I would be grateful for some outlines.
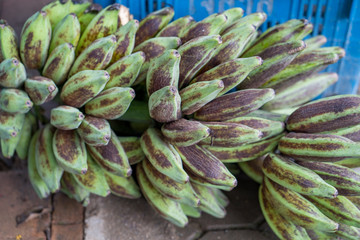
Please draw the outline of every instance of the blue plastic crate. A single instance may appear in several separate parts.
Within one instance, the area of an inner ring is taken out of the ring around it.
[[[326,36],[328,40],[326,46],[342,46],[346,51],[346,56],[339,62],[328,67],[325,71],[336,72],[339,74],[339,81],[333,86],[328,89],[322,96],[328,96],[336,94],[352,94],[356,93],[359,86],[360,76],[360,0],[94,0],[94,2],[99,3],[104,6],[116,2],[128,6],[135,19],[141,19],[151,12],[155,11],[166,6],[172,6],[175,11],[175,19],[187,15],[192,15],[195,20],[200,20],[213,13],[220,12],[233,7],[242,7],[247,15],[248,14],[259,11],[264,11],[268,16],[267,21],[259,28],[263,31],[272,26],[294,18],[305,18],[314,24],[314,29],[311,35],[317,35],[321,34]]]

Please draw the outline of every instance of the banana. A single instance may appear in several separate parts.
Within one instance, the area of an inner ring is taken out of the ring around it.
[[[172,49],[176,49],[181,45],[181,41],[180,38],[176,37],[156,37],[147,40],[134,48],[133,52],[137,52],[141,51],[145,53],[145,61],[141,68],[140,72],[136,80],[133,85],[136,85],[140,83],[146,79],[147,72],[149,68],[150,62],[153,59],[161,55],[167,50]]]
[[[191,81],[190,86],[195,83],[205,81],[209,81],[217,79],[222,80],[224,84],[224,87],[218,95],[219,96],[223,95],[241,83],[248,76],[250,72],[262,65],[263,61],[260,57],[252,57],[248,58],[241,58],[228,61],[220,64],[201,74],[195,78]]]
[[[185,183],[189,181],[189,177],[183,168],[181,159],[179,154],[172,145],[166,142],[160,131],[154,128],[148,128],[142,135],[140,139],[140,143],[143,151],[146,157],[157,170],[175,181],[181,183]]]
[[[273,205],[269,199],[269,193],[267,189],[262,185],[259,188],[259,201],[262,212],[267,222],[272,230],[279,239],[289,240],[294,239],[310,239],[305,229],[301,227],[296,225],[291,221],[282,216]]]
[[[360,158],[345,158],[345,159],[338,161],[334,162],[334,164],[339,165],[350,168],[356,168],[360,167]]]
[[[192,114],[200,109],[208,103],[215,99],[224,88],[224,84],[222,80],[215,79],[210,81],[204,81],[196,82],[180,90],[181,104],[181,109],[183,114],[188,115]]]
[[[59,129],[66,130],[70,130],[77,129],[80,125],[82,122],[84,118],[84,114],[76,108],[70,106],[62,105],[51,110],[50,119],[50,124]]]
[[[131,176],[132,172],[128,159],[124,150],[118,138],[115,133],[116,132],[111,131],[111,138],[108,144],[104,146],[95,146],[87,145],[87,148],[92,157],[99,165],[103,169],[106,171],[122,177],[127,177]]]
[[[350,168],[332,163],[320,162],[312,162],[299,162],[298,164],[313,171],[319,175],[324,181],[333,186],[337,189],[340,195],[348,196],[349,195],[360,195],[360,174]]]
[[[176,87],[172,86],[166,86],[151,94],[148,101],[149,107],[149,111],[150,117],[159,122],[164,123],[168,122],[175,121],[181,118],[181,98],[178,91]]]
[[[189,205],[180,203],[182,211],[183,211],[185,215],[190,217],[197,218],[201,217],[201,210],[199,208],[190,206]]]
[[[107,183],[110,189],[111,193],[117,196],[132,199],[137,199],[141,197],[140,189],[139,188],[133,178],[134,177],[123,177],[112,174],[108,172],[104,172],[104,175]]]
[[[48,51],[50,43],[52,33],[51,32],[51,26],[49,18],[45,11],[38,11],[28,19],[25,23],[23,28],[21,32],[20,47],[20,56],[23,63],[27,68],[34,69],[41,69],[44,65],[48,55]]]
[[[190,182],[193,183],[204,186],[208,187],[212,189],[217,189],[225,191],[230,191],[234,189],[234,186],[218,185],[211,183],[206,179],[204,178],[199,177],[201,176],[196,175],[190,171],[188,171],[187,174],[188,174],[190,178]]]
[[[201,69],[200,73],[207,71],[221,64],[231,60],[235,59],[240,56],[244,49],[244,48],[251,38],[252,36],[256,34],[256,30],[254,26],[250,24],[247,24],[239,28],[234,29],[226,34],[222,35],[222,44],[216,47],[215,51],[212,57],[208,63]]]
[[[67,80],[62,89],[60,95],[61,100],[68,105],[74,107],[79,108],[83,106],[95,97],[102,91],[109,80],[110,76],[108,72],[103,70],[85,70],[77,73]]]
[[[75,59],[75,52],[74,47],[72,44],[68,43],[64,43],[53,49],[48,57],[44,67],[42,73],[43,76],[53,80],[54,81],[56,85],[60,85],[66,81],[68,73]]]
[[[41,9],[41,10],[46,12],[50,21],[52,29],[54,29],[57,24],[68,14],[71,13],[70,10],[71,1],[69,0],[57,0],[48,4]]]
[[[110,125],[108,121],[104,119],[90,116],[85,116],[85,117],[78,128],[77,127],[77,132],[87,145],[96,146],[102,146],[107,145],[111,137],[111,130]]]
[[[217,201],[221,206],[225,208],[226,207],[230,204],[230,201],[226,195],[220,190],[216,188],[210,188],[210,189],[215,197]]]
[[[55,83],[50,79],[45,77],[39,76],[35,76],[30,78],[26,79],[25,84],[24,83],[26,93],[28,94],[32,102],[36,105],[40,105],[50,101],[57,95],[58,91],[58,89]]]
[[[293,191],[306,195],[323,197],[330,198],[335,198],[338,194],[337,189],[326,182],[326,179],[322,179],[321,174],[320,176],[313,171],[296,163],[285,157],[271,153],[264,159],[262,169],[264,173],[268,178],[277,183]]]
[[[204,125],[210,129],[210,136],[202,140],[199,144],[203,144],[208,145],[222,147],[230,147],[239,146],[245,143],[255,142],[260,140],[263,136],[262,132],[256,129],[249,127],[245,125],[236,123],[214,122],[200,122]]]
[[[195,144],[199,142],[209,136],[211,132],[210,128],[201,123],[197,121],[192,121],[182,118],[178,120],[168,123],[162,125],[161,131],[166,141],[176,146],[190,146]]]
[[[184,183],[179,183],[159,172],[149,161],[150,160],[145,159],[142,163],[142,167],[148,179],[151,183],[160,193],[169,198],[175,201],[180,203],[189,205],[193,207],[199,207],[200,201],[196,194],[192,188],[190,182]]]
[[[238,165],[243,172],[249,177],[256,182],[260,184],[261,184],[263,180],[264,174],[262,170],[263,161],[266,156],[265,154],[264,156],[262,156],[252,160],[243,162],[239,162]]]
[[[40,176],[37,169],[36,164],[36,154],[35,156],[36,147],[35,147],[39,137],[40,131],[39,129],[32,137],[29,145],[28,156],[28,174],[30,182],[39,198],[44,198],[48,197],[51,193],[50,194],[50,190],[44,181]]]
[[[272,152],[277,146],[280,139],[285,134],[280,134],[273,137],[253,143],[245,144],[240,146],[234,147],[216,147],[207,145],[203,145],[203,147],[210,151],[214,155],[224,163],[234,163],[247,161],[255,159],[264,155],[267,153]]]
[[[224,218],[226,214],[226,211],[223,206],[220,205],[217,200],[212,191],[209,187],[204,186],[194,183],[192,183],[192,187],[197,195],[199,197],[200,201],[199,209],[217,218]]]
[[[147,73],[146,82],[146,89],[149,97],[155,92],[160,89],[167,86],[171,86],[178,87],[179,71],[180,55],[178,51],[174,50],[167,50],[160,56],[150,61],[149,68]]]
[[[110,189],[106,181],[106,179],[103,172],[99,166],[95,163],[91,156],[88,152],[87,156],[87,160],[88,168],[86,173],[84,174],[72,174],[72,175],[77,183],[78,184],[83,188],[88,191],[94,194],[104,197],[108,196],[110,193]]]
[[[91,1],[87,0],[71,0],[70,3],[69,12],[74,13],[77,15],[82,15],[85,10],[91,5]]]
[[[134,48],[135,44],[135,35],[139,26],[139,24],[138,20],[132,20],[125,24],[126,25],[120,27],[114,34],[116,36],[117,40],[111,62],[111,64],[118,61],[120,59],[131,54]]]
[[[10,113],[0,110],[0,138],[3,139],[7,139],[15,137],[19,134],[23,126],[25,119],[25,114],[19,113]]]
[[[360,124],[359,124],[348,127],[340,128],[335,130],[322,132],[321,133],[325,134],[329,134],[346,137],[347,138],[351,140],[356,142],[360,142]]]
[[[360,152],[359,143],[354,142],[344,137],[334,135],[324,134],[319,134],[297,133],[292,132],[288,134],[280,139],[278,149],[279,147],[280,152],[297,160],[324,161],[328,162],[331,161],[335,161],[350,157],[360,157]]]
[[[86,28],[95,16],[102,10],[102,6],[98,4],[94,3],[93,3],[79,16],[78,17],[79,22],[80,26],[81,33],[82,35]]]
[[[285,122],[288,116],[289,115],[283,114],[272,112],[261,110],[256,110],[246,115],[246,117],[254,117],[266,119],[270,120],[275,121]]]
[[[194,23],[188,28],[183,32],[181,39],[183,43],[185,43],[195,38],[203,36],[209,36],[219,34],[223,26],[227,21],[227,17],[225,13],[217,14],[219,13],[214,13],[201,21]]]
[[[153,121],[150,116],[149,113],[148,106],[148,102],[136,100],[133,100],[131,104],[125,114],[121,116],[118,120],[125,121],[127,121],[135,123],[144,123],[149,125]],[[145,96],[145,91],[144,94]]]
[[[335,130],[341,128],[349,127],[360,123],[360,96],[354,95],[339,95],[337,96],[327,97],[304,105],[299,108],[288,117],[287,124],[287,128],[289,131],[313,133]]]
[[[180,67],[179,82],[179,89],[186,87],[201,69],[210,60],[214,53],[216,47],[222,43],[221,35],[212,35],[206,36],[198,37],[187,42],[179,47],[178,52],[180,53],[181,59],[179,69]]]
[[[33,105],[33,104],[26,92],[23,91],[18,89],[2,89],[0,92],[0,109],[7,112],[12,113],[25,113],[29,112]]]
[[[311,240],[338,240],[337,233],[332,233],[321,231],[316,230],[306,229],[306,231]],[[340,228],[340,224],[339,223],[339,228],[337,232],[338,232]]]
[[[35,122],[37,121],[35,117],[35,116],[30,113],[29,113],[25,115],[25,118],[23,126],[19,134],[20,139],[17,145],[16,146],[16,151],[17,155],[20,159],[24,160],[27,158],[29,146],[31,140],[32,134],[32,132],[36,130],[37,129],[32,126],[37,123]]]
[[[12,88],[16,88],[22,85],[23,83],[26,79],[26,71],[24,66],[20,61],[15,58],[10,58],[5,60],[0,63],[0,85],[1,87]]]
[[[270,46],[263,51],[257,54],[263,60],[263,64],[259,67],[250,73],[246,79],[238,85],[239,89],[267,87],[273,76],[280,72],[284,71],[288,65],[292,63],[300,53],[306,46],[304,42],[300,40],[296,40],[294,41],[290,41]]]
[[[253,25],[256,29],[267,19],[267,15],[263,12],[256,12],[243,17],[233,22],[229,21],[227,22],[232,23],[228,26],[227,27],[228,24],[224,25],[226,26],[222,28],[221,35],[227,34],[229,32],[233,30],[241,27],[247,24]]]
[[[39,174],[46,184],[51,192],[54,193],[60,189],[60,182],[64,169],[59,166],[54,155],[52,146],[53,136],[56,129],[49,124],[46,124],[40,132],[39,137],[36,143],[35,150],[35,157],[36,167]]]
[[[273,89],[247,89],[224,95],[217,98],[204,106],[199,110],[195,113],[194,117],[199,120],[206,121],[224,121],[228,120],[232,118],[243,116],[249,113],[258,109],[265,103],[273,99],[275,95]]]
[[[6,158],[12,158],[15,152],[16,146],[18,145],[20,138],[20,136],[21,130],[20,133],[15,136],[7,139],[0,139],[1,149],[2,155]]]
[[[87,162],[85,142],[82,140],[75,130],[65,130],[57,129],[54,134],[52,142],[53,151],[58,164],[66,171],[70,173],[78,174],[82,174],[86,173],[87,169]]]
[[[106,37],[97,39],[93,42],[86,48],[82,52],[75,60],[70,70],[68,77],[70,78],[75,74],[81,71],[86,70],[100,70],[105,69],[111,60],[115,45],[116,41],[116,37],[113,35],[111,35]]]
[[[61,179],[61,191],[65,193],[68,197],[72,198],[79,202],[80,202],[86,207],[89,202],[90,192],[85,189],[82,187],[77,183],[73,174],[69,173],[65,171]]]
[[[71,44],[76,48],[77,45],[80,37],[80,24],[78,19],[75,13],[70,13],[70,14],[64,17],[55,27],[52,33],[52,37],[49,48],[49,55],[56,47],[65,43],[69,43]]]
[[[268,29],[258,37],[254,43],[243,53],[241,57],[248,57],[256,55],[263,51],[267,48],[273,45],[284,42],[289,41],[298,40],[302,39],[303,35],[303,31],[309,23],[306,19],[292,19],[282,24],[276,25]]]
[[[360,208],[360,196],[346,196],[346,198],[350,200],[359,210]]]
[[[275,209],[285,218],[295,224],[308,229],[313,229],[328,232],[335,232],[338,228],[338,223],[332,220],[325,215],[314,205],[309,201],[299,194],[287,188],[280,185],[265,177],[264,180],[264,189],[265,195]]]
[[[253,117],[246,115],[247,116],[234,118],[226,121],[227,122],[242,124],[254,129],[256,129],[262,132],[262,136],[261,140],[263,140],[277,135],[282,133],[285,129],[285,125],[283,121],[279,121],[269,120],[264,118],[258,117]]]
[[[335,83],[338,79],[338,75],[335,73],[323,73],[321,74],[315,74],[304,78],[282,90],[276,91],[275,98],[265,104],[262,108],[266,110],[281,109],[289,107],[299,106],[310,101],[321,93],[331,85]]]
[[[168,24],[160,30],[156,36],[157,37],[181,37],[186,29],[194,23],[196,21],[190,16],[184,16],[175,20]]]
[[[133,164],[139,163],[145,159],[145,155],[141,147],[140,142],[140,138],[136,137],[118,137],[119,140],[124,149],[125,152],[128,158],[130,165],[135,165]]]
[[[304,51],[305,52],[314,50],[319,48],[327,42],[327,38],[325,36],[321,35],[317,35],[317,36],[312,37],[305,40],[306,48]]]
[[[135,40],[135,46],[137,46],[149,39],[154,37],[158,32],[168,24],[173,17],[174,15],[174,11],[171,7],[166,7],[154,12],[153,12],[148,15],[139,23],[139,27],[136,33]]]
[[[85,113],[93,116],[108,119],[115,119],[120,117],[126,112],[135,96],[135,92],[132,88],[126,87],[114,87],[103,91],[85,105]]]
[[[16,34],[13,28],[8,24],[6,20],[2,20],[0,24],[0,62],[4,61],[6,59],[13,58],[20,59],[19,57],[17,43],[17,39]]]
[[[360,229],[356,227],[347,225],[345,224],[340,223],[339,226],[338,232],[334,233],[343,239],[355,240],[359,239],[360,233]]]
[[[227,18],[227,21],[222,25],[221,30],[222,31],[230,26],[235,22],[243,17],[244,11],[242,8],[238,7],[233,7],[223,12],[223,14],[225,14]]]
[[[164,218],[179,227],[184,227],[188,223],[188,219],[182,210],[180,204],[164,196],[159,192],[155,188],[151,183],[147,177],[142,167],[142,164],[137,164],[136,175],[141,191],[148,202],[152,206],[154,210],[158,213]]]
[[[218,158],[202,147],[197,145],[194,145],[186,147],[175,147],[181,158],[187,171],[191,172],[195,175],[215,185],[221,185],[225,186],[234,187],[237,185],[237,181],[235,177],[230,173],[226,167]]]
[[[85,49],[87,49],[95,40],[107,37],[108,36],[114,34],[119,27],[124,24],[121,20],[120,15],[120,11],[124,6],[117,3],[110,5],[105,8],[98,13],[91,21],[87,26],[83,33],[82,33],[76,48],[76,56],[80,56]],[[108,60],[109,62],[113,56],[110,55]],[[116,40],[114,36],[113,44],[115,44]]]

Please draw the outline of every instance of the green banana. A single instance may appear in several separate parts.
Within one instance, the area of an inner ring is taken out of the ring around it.
[[[132,20],[125,24],[126,25],[120,27],[114,34],[116,36],[117,40],[111,62],[111,64],[118,61],[120,59],[131,54],[134,48],[135,44],[135,35],[139,26],[139,24],[138,20]]]
[[[162,125],[161,131],[165,139],[170,143],[177,146],[190,146],[195,144],[206,138],[210,135],[211,131],[207,126],[197,121],[192,121],[182,118],[178,120],[168,123]]]
[[[204,106],[199,110],[195,113],[194,117],[199,120],[206,121],[223,121],[228,120],[232,118],[243,116],[249,113],[258,109],[265,103],[273,99],[275,95],[273,89],[247,89],[224,95],[217,98]]]
[[[221,35],[211,35],[207,36],[198,37],[187,42],[179,47],[178,51],[181,57],[180,65],[179,67],[180,71],[179,78],[179,89],[187,86],[190,82],[207,62],[210,60],[214,53],[216,47],[222,43]]]
[[[57,0],[48,4],[41,9],[41,10],[46,12],[50,21],[52,29],[54,29],[57,24],[68,14],[71,13],[70,10],[71,1],[69,0]]]
[[[126,87],[114,87],[103,91],[85,105],[85,113],[93,116],[108,119],[115,119],[120,117],[126,112],[135,96],[135,92],[132,88]]]
[[[149,96],[150,96],[155,92],[160,89],[167,86],[171,86],[178,87],[179,71],[180,56],[177,50],[167,50],[160,56],[150,61],[149,68],[147,73],[146,82],[146,89]]]
[[[260,140],[263,136],[262,132],[256,129],[249,127],[245,125],[236,123],[214,122],[200,122],[204,125],[210,129],[210,136],[202,140],[200,144],[215,146],[220,147],[230,147],[239,146],[245,143],[255,142]]]
[[[75,130],[65,130],[57,129],[54,134],[52,142],[53,151],[58,164],[66,171],[70,173],[78,174],[82,174],[86,173],[87,169],[87,162],[85,142],[82,140]]]
[[[0,24],[0,62],[4,61],[6,59],[13,58],[20,59],[19,57],[17,43],[17,39],[16,34],[13,28],[8,24],[6,20],[2,20]]]
[[[102,91],[109,80],[110,76],[108,72],[103,70],[85,70],[77,73],[67,80],[62,89],[60,95],[61,100],[68,105],[78,108],[83,106],[95,97]]]
[[[109,66],[106,70],[109,74],[110,78],[108,82],[105,86],[105,90],[113,87],[128,87],[132,86],[140,72],[142,66],[145,60],[145,54],[142,52],[137,52],[130,55],[126,56]]]
[[[68,43],[63,43],[55,48],[50,54],[48,57],[44,67],[42,73],[43,76],[53,80],[54,81],[56,85],[60,85],[66,81],[68,73],[75,59],[75,54],[74,47],[72,44]]]
[[[334,164],[339,165],[350,168],[356,168],[360,167],[360,158],[345,158],[345,159],[338,161],[334,162]]]
[[[140,138],[136,137],[118,137],[120,142],[123,147],[126,154],[128,158],[130,165],[133,165],[140,162],[144,160],[145,156],[140,144]]]
[[[192,188],[190,182],[184,183],[179,183],[159,172],[149,161],[150,160],[145,159],[142,163],[142,167],[148,179],[151,183],[160,193],[169,198],[177,202],[189,205],[193,207],[199,207],[200,201],[196,194]]]
[[[339,229],[338,230],[335,234],[343,239],[356,240],[358,240],[360,233],[360,229],[356,227],[347,225],[345,224],[340,223],[339,225]]]
[[[190,217],[197,218],[201,217],[201,210],[199,208],[190,206],[189,205],[180,203],[182,211],[183,211],[185,215]]]
[[[32,134],[32,133],[37,129],[33,127],[34,123],[35,125],[37,120],[36,120],[35,116],[30,113],[29,113],[25,115],[25,118],[23,126],[19,134],[20,135],[20,139],[17,145],[16,146],[16,151],[17,155],[20,159],[24,160],[27,158],[29,146],[31,140]]]
[[[38,11],[28,19],[25,23],[21,32],[20,49],[20,55],[22,62],[27,68],[34,69],[41,69],[44,65],[48,55],[48,51],[50,43],[51,37],[51,26],[49,18],[45,11]]]
[[[160,131],[154,128],[148,128],[142,135],[140,139],[140,143],[143,151],[146,157],[157,170],[175,181],[180,183],[184,183],[189,181],[189,177],[183,168],[181,159],[179,154],[172,145],[165,141]]]
[[[252,160],[243,162],[239,162],[238,165],[242,171],[243,172],[249,177],[256,182],[260,184],[261,184],[263,180],[264,174],[262,170],[263,161],[266,156],[267,155],[265,155]]]
[[[24,66],[20,61],[15,58],[10,58],[5,60],[0,63],[0,85],[1,87],[12,88],[16,88],[22,85],[23,83],[26,79],[26,71]]]
[[[150,182],[145,173],[142,167],[142,164],[137,164],[136,172],[136,176],[141,190],[143,194],[146,199],[156,212],[160,214],[164,218],[179,227],[184,227],[188,223],[188,219],[182,210],[180,204],[164,196],[159,192],[155,188]]]
[[[222,80],[216,80],[196,82],[180,90],[179,94],[181,98],[181,109],[183,114],[188,115],[192,114],[200,109],[208,103],[215,99],[224,88],[224,84]]]
[[[64,17],[55,27],[52,33],[52,37],[49,48],[49,55],[56,47],[65,43],[69,43],[71,44],[76,48],[77,45],[80,37],[80,24],[76,14],[72,13],[70,13],[70,14]]]
[[[46,124],[40,132],[35,148],[35,157],[36,167],[39,174],[46,184],[51,192],[54,193],[60,189],[60,182],[64,169],[59,166],[54,155],[52,146],[53,136],[56,129],[49,124]]]
[[[10,113],[0,110],[0,138],[3,139],[7,139],[15,137],[19,134],[20,134],[22,128],[25,120],[25,114],[19,113]]]
[[[98,13],[102,10],[102,6],[98,4],[94,3],[93,3],[79,16],[78,17],[80,28],[81,36],[85,30],[94,17],[95,18]]]
[[[285,122],[288,116],[289,115],[283,114],[272,112],[261,110],[256,110],[246,115],[246,117],[254,117],[266,119],[274,121],[278,121]]]
[[[210,151],[214,155],[224,163],[234,163],[247,161],[255,159],[264,155],[267,153],[272,152],[277,146],[280,139],[285,134],[280,134],[273,137],[253,143],[245,144],[240,146],[234,147],[216,147],[207,145],[203,145],[203,147]]]
[[[306,231],[310,239],[319,240],[338,240],[337,233],[338,232],[340,228],[340,224],[339,223],[339,228],[336,233],[332,233],[321,231],[309,229],[306,229]]]
[[[186,29],[193,24],[195,20],[190,16],[185,16],[175,20],[168,24],[160,30],[156,36],[157,37],[181,37]]]
[[[112,57],[113,52],[116,41],[116,37],[113,35],[111,35],[106,37],[98,39],[93,42],[86,48],[82,52],[75,60],[71,68],[68,76],[69,78],[75,74],[81,71],[86,70],[101,70],[106,68],[110,61]]]
[[[77,15],[79,15],[83,14],[84,11],[91,5],[91,1],[89,0],[71,0],[70,3],[69,12],[74,13]]]
[[[40,105],[50,101],[57,95],[58,91],[58,89],[55,83],[50,79],[45,77],[39,76],[35,76],[30,78],[26,79],[25,84],[25,90],[34,104],[36,105]]]
[[[108,196],[110,193],[110,189],[106,181],[106,179],[103,172],[99,166],[95,163],[91,156],[91,154],[87,153],[87,162],[88,168],[86,173],[84,174],[72,174],[72,175],[77,183],[78,184],[83,188],[88,191],[94,194],[104,197]]]
[[[148,107],[148,102],[136,100],[133,100],[127,111],[126,111],[124,115],[123,115],[117,120],[127,121],[137,123],[144,123],[149,124],[153,121],[150,116],[149,114]]]
[[[28,174],[30,182],[39,198],[44,198],[48,197],[51,193],[50,194],[50,190],[47,185],[44,181],[40,176],[37,169],[36,164],[36,154],[35,156],[36,148],[36,144],[38,140],[40,132],[40,130],[38,130],[31,138],[30,145],[29,143],[28,158]]]
[[[325,134],[329,134],[341,136],[345,137],[351,140],[356,142],[360,142],[360,124],[359,124],[348,127],[340,128],[335,130],[322,132],[321,133]]]
[[[108,172],[104,172],[104,175],[107,183],[110,189],[111,193],[117,196],[132,199],[137,199],[141,197],[140,189],[139,188],[132,177],[131,176],[127,177],[124,177],[118,176]]]
[[[317,36],[312,37],[305,40],[306,48],[304,51],[305,52],[314,50],[319,48],[327,42],[327,38],[325,36],[321,35],[317,35]]]
[[[220,189],[214,188],[210,188],[210,189],[215,197],[217,201],[221,206],[225,208],[226,207],[230,204],[230,200],[228,198]]]
[[[206,149],[200,146],[196,145],[185,147],[181,147],[177,146],[175,147],[181,158],[183,162],[186,169],[191,172],[195,175],[215,185],[221,185],[225,186],[234,187],[237,185],[237,181],[235,177],[230,173],[226,167],[217,157],[212,154]]]
[[[135,40],[135,46],[137,46],[149,39],[154,37],[158,32],[168,24],[173,17],[174,15],[174,11],[171,7],[166,7],[154,12],[153,12],[148,15],[139,23],[139,27],[136,33]]]
[[[222,31],[229,27],[230,26],[235,22],[243,17],[244,11],[242,8],[238,7],[233,7],[223,12],[223,14],[225,14],[227,18],[227,21],[222,25],[221,30]]]
[[[349,127],[360,123],[360,96],[354,95],[339,95],[337,96],[327,97],[304,105],[299,108],[290,115],[287,120],[287,128],[289,131],[315,133],[339,129],[340,128]]]
[[[127,177],[131,176],[132,172],[128,159],[124,150],[118,138],[115,133],[116,132],[111,131],[111,137],[107,145],[103,146],[95,146],[87,145],[87,149],[93,158],[99,165],[103,169],[106,171],[122,177]]]
[[[267,15],[263,12],[256,12],[243,17],[233,22],[228,26],[227,25],[229,24],[224,25],[227,27],[224,27],[223,28],[221,32],[221,35],[227,34],[229,32],[233,30],[241,27],[245,25],[245,24],[249,24],[253,25],[256,29],[267,19]]]
[[[21,130],[20,129],[20,133],[13,137],[6,139],[2,139],[1,137],[0,142],[2,155],[6,158],[12,158],[15,152],[16,147],[18,144],[19,143]]]
[[[293,191],[306,195],[323,197],[330,198],[335,198],[338,194],[337,189],[326,182],[326,179],[324,179],[313,171],[296,163],[285,157],[271,153],[264,159],[262,169],[264,173],[268,178],[277,183]]]
[[[172,86],[165,86],[152,94],[149,98],[149,111],[150,117],[159,122],[165,123],[177,120],[181,118],[181,98],[178,91],[176,87]]]
[[[78,184],[72,174],[65,171],[61,179],[61,191],[65,193],[68,197],[75,199],[77,201],[82,203],[85,208],[88,204],[90,200],[90,192],[85,189]]]
[[[100,118],[89,116],[85,116],[85,117],[78,128],[77,127],[77,132],[87,145],[98,146],[100,146],[107,145],[110,139],[111,135],[111,130],[110,125],[107,120]]]
[[[0,108],[4,111],[11,113],[27,113],[32,108],[33,104],[26,92],[23,91],[18,89],[2,89],[0,92]]]
[[[50,121],[51,125],[59,129],[65,130],[69,130],[76,129],[79,127],[82,122],[84,118],[84,114],[79,110],[76,108],[70,106],[62,105],[51,110]]]
[[[216,188],[224,191],[230,191],[234,189],[234,186],[218,185],[211,183],[206,179],[199,176],[195,174],[190,171],[188,171],[187,174],[189,175],[191,184],[195,183],[196,184],[208,187],[212,189]]]

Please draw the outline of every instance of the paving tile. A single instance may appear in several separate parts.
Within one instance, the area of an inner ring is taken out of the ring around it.
[[[259,232],[254,230],[227,230],[225,231],[212,231],[208,232],[201,237],[200,240],[241,240],[270,240],[264,236]]]
[[[84,218],[83,213],[84,215],[84,209],[82,205],[75,200],[73,199],[68,198],[67,196],[62,193],[58,193],[54,195],[53,206],[54,204],[54,209],[52,217],[52,224],[69,224],[82,223]]]
[[[52,229],[51,240],[82,240],[83,238],[83,224],[81,223],[77,224],[63,225],[52,225]]]
[[[0,172],[0,211],[1,215],[0,220],[0,235],[2,240],[14,239],[18,236],[21,236],[21,239],[31,240],[35,239],[38,240],[43,239],[45,240],[50,228],[50,220],[51,202],[50,198],[44,199],[43,200],[39,199],[28,180],[27,171],[8,171],[6,172]],[[20,215],[23,219],[27,219],[28,213],[32,212],[32,216],[33,218],[18,225],[16,219],[20,220]],[[43,214],[37,214],[40,212],[48,212]]]

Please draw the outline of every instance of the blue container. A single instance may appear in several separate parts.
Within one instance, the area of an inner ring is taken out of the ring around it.
[[[265,12],[268,16],[267,21],[259,28],[263,31],[272,26],[294,18],[305,18],[314,24],[314,29],[311,35],[317,35],[321,34],[327,37],[328,41],[326,46],[342,46],[346,51],[346,56],[337,63],[328,67],[326,71],[339,73],[339,81],[322,94],[322,96],[328,96],[338,94],[352,94],[356,93],[359,86],[360,78],[360,0],[136,0],[94,0],[94,2],[99,3],[104,6],[116,2],[128,6],[135,19],[141,19],[150,13],[166,6],[172,6],[175,11],[175,19],[184,16],[189,15],[193,16],[195,20],[200,20],[213,13],[220,12],[233,7],[239,7],[243,8],[246,14],[261,11]]]

